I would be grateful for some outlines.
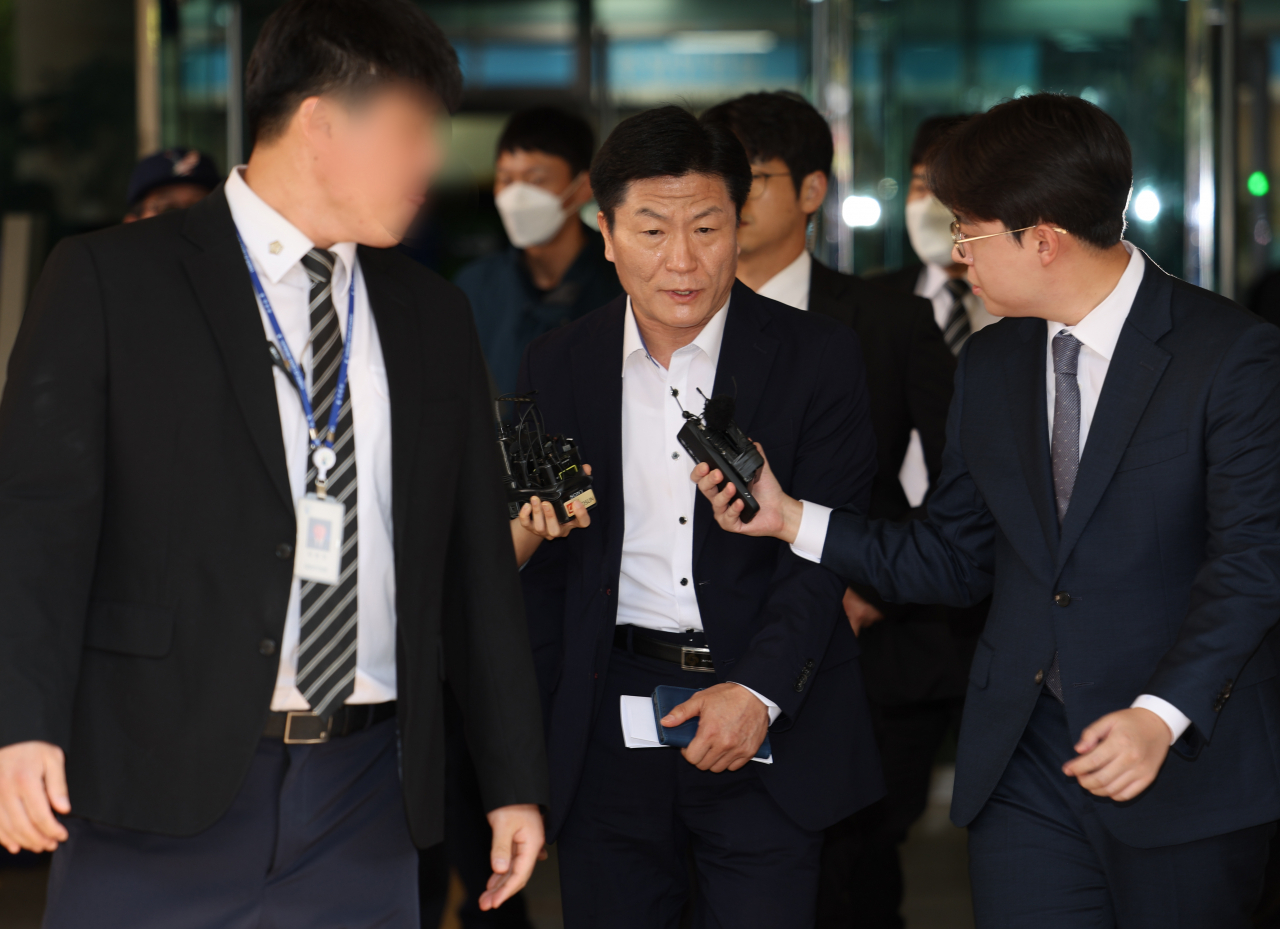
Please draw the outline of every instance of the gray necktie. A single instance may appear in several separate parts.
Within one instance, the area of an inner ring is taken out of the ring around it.
[[[1054,420],[1052,431],[1051,458],[1056,505],[1060,526],[1065,517],[1078,471],[1080,454],[1080,418],[1081,406],[1078,378],[1078,359],[1081,343],[1071,334],[1063,329],[1054,338],[1052,344],[1055,380]],[[1045,685],[1054,697],[1064,703],[1058,656],[1056,652],[1045,678]]]
[[[944,286],[952,296],[953,302],[943,333],[945,342],[954,355],[958,355],[965,342],[972,332],[964,299],[970,292],[970,287],[964,279],[952,278]]]
[[[351,391],[347,389],[337,423],[334,444],[336,463],[326,479],[326,494],[346,504],[344,546],[339,583],[333,586],[305,580],[301,586],[301,614],[296,683],[314,713],[326,719],[331,717],[353,691],[356,667],[358,607],[357,590],[357,483]],[[343,351],[343,341],[333,300],[332,283],[335,256],[330,252],[312,248],[301,260],[310,280],[310,307],[312,359],[311,401],[317,424],[322,431],[327,429]],[[315,491],[316,469],[309,459],[306,483],[307,492]]]

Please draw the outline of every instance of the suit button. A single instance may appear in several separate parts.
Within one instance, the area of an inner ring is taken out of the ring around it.
[[[688,584],[688,579],[686,578],[681,578],[680,581],[680,585],[683,586],[687,586]]]
[[[269,657],[275,653],[276,649],[276,642],[270,638],[265,638],[260,641],[258,648],[261,655]]]
[[[1043,683],[1044,678],[1044,674],[1043,670],[1038,670],[1035,676],[1034,680],[1035,684],[1039,685]]]
[[[812,669],[815,663],[813,659],[806,659],[805,667],[808,669]]]
[[[1053,598],[1055,603],[1059,606],[1064,608],[1070,605],[1072,601],[1072,599],[1069,593],[1065,591],[1060,591],[1055,593]]]
[[[287,560],[293,557],[293,546],[289,543],[281,543],[276,546],[275,553],[277,558],[281,560]]]

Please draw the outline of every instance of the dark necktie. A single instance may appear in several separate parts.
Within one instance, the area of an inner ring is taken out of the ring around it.
[[[329,719],[353,691],[356,667],[358,603],[357,592],[357,481],[351,391],[346,390],[333,445],[337,461],[326,477],[326,495],[345,504],[344,546],[339,583],[333,586],[304,580],[301,587],[301,615],[296,684],[318,717]],[[332,284],[335,256],[330,252],[312,248],[301,260],[310,280],[310,309],[312,360],[311,400],[316,422],[322,436],[327,429],[343,351],[343,341],[334,304]],[[316,468],[308,456],[306,492],[315,492]]]
[[[958,355],[964,343],[972,332],[964,299],[970,292],[970,287],[964,279],[953,278],[947,281],[945,287],[952,296],[953,302],[943,333],[945,342],[954,355]]]
[[[1063,329],[1054,338],[1052,344],[1055,380],[1054,420],[1052,431],[1051,456],[1055,498],[1059,524],[1063,522],[1068,509],[1078,470],[1080,454],[1080,424],[1081,404],[1078,379],[1078,359],[1081,343],[1071,334]],[[1060,702],[1064,702],[1058,657],[1056,652],[1045,679],[1045,685]]]

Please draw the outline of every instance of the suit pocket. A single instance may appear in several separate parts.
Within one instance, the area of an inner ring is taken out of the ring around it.
[[[171,651],[173,637],[174,611],[170,608],[95,601],[90,607],[84,642],[85,647],[119,654],[161,659]]]
[[[991,664],[994,656],[994,649],[981,638],[977,643],[969,677],[970,683],[979,689],[985,689],[988,683]]]
[[[1183,430],[1156,439],[1145,441],[1129,447],[1123,455],[1117,467],[1117,472],[1131,470],[1149,466],[1184,454],[1187,449],[1187,431]]]

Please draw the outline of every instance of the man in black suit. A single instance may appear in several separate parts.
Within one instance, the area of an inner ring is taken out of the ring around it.
[[[932,305],[919,297],[895,294],[853,275],[840,274],[808,255],[805,236],[811,216],[825,201],[834,149],[830,129],[823,117],[803,98],[788,92],[750,94],[712,107],[701,117],[705,123],[728,126],[744,144],[752,163],[753,185],[739,229],[739,279],[764,296],[835,319],[858,333],[865,367],[878,464],[869,511],[874,518],[908,519],[913,513],[899,476],[914,432],[923,450],[928,482],[938,477],[956,362],[934,321]],[[933,763],[941,739],[955,718],[975,637],[953,628],[945,608],[918,604],[888,604],[869,586],[847,589],[843,603],[862,650],[862,664],[886,777],[885,800],[827,830],[818,908],[818,926],[897,926],[903,890],[897,847],[926,804]],[[952,694],[946,683],[958,679],[961,689]]]
[[[249,164],[192,209],[64,241],[52,254],[22,327],[0,411],[0,695],[0,842],[8,849],[54,850],[46,927],[417,926],[416,846],[440,842],[444,769],[440,680],[447,675],[462,707],[495,837],[489,906],[498,905],[526,881],[544,840],[539,806],[548,798],[535,683],[493,444],[485,369],[465,298],[451,285],[390,250],[419,208],[440,158],[433,131],[441,108],[457,105],[461,83],[456,57],[437,27],[407,0],[291,0],[268,19],[247,68],[246,105],[255,143]]]
[[[956,253],[988,307],[1006,319],[969,339],[960,359],[941,476],[924,520],[895,524],[792,499],[764,471],[754,488],[762,509],[748,525],[734,515],[742,506],[700,466],[693,471],[726,530],[780,537],[850,580],[873,584],[892,599],[933,599],[963,606],[994,592],[991,612],[972,665],[959,746],[951,818],[969,829],[971,877],[979,927],[1244,927],[1261,890],[1268,845],[1280,813],[1278,682],[1280,585],[1280,500],[1274,470],[1280,451],[1280,332],[1225,299],[1170,278],[1121,237],[1133,174],[1129,144],[1112,117],[1080,98],[1040,93],[1009,101],[966,123],[936,154],[930,174],[939,196],[957,215]]]
[[[697,868],[699,925],[812,926],[823,830],[880,797],[882,784],[857,661],[858,643],[840,609],[843,582],[772,540],[737,539],[714,530],[710,509],[689,490],[687,454],[677,439],[684,408],[701,414],[704,395],[734,398],[738,426],[776,449],[774,464],[784,482],[831,500],[868,502],[876,463],[858,340],[848,328],[761,297],[735,280],[738,214],[752,184],[749,160],[731,131],[701,124],[683,109],[668,107],[636,115],[616,127],[591,169],[605,243],[627,295],[532,344],[524,361],[520,389],[535,391],[549,431],[573,436],[592,466],[598,504],[589,527],[541,547],[523,572],[535,661],[548,699],[553,795],[549,831],[558,841],[566,927],[675,927],[689,892],[689,855]],[[645,699],[661,684],[703,689],[660,721],[665,728],[699,716],[696,738],[684,749],[628,747],[621,715],[628,696]],[[768,735],[772,763],[751,761]]]

